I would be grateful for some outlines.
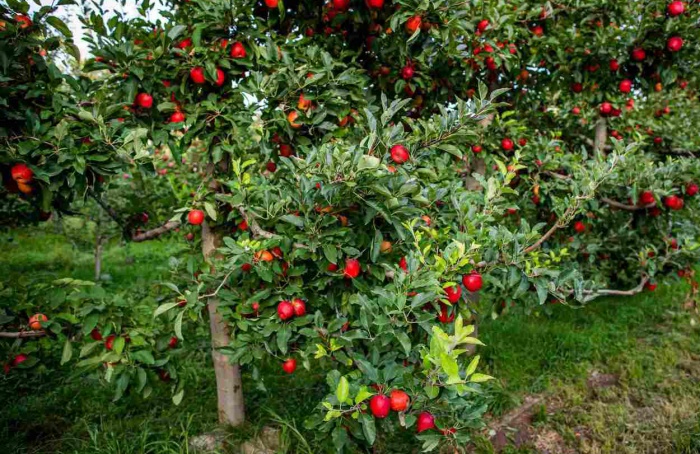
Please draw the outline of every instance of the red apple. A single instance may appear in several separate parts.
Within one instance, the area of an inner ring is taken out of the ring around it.
[[[443,303],[440,303],[440,312],[437,317],[440,322],[444,324],[450,323],[454,320],[455,316],[455,312],[453,311],[450,315],[449,307]]]
[[[205,216],[204,212],[202,210],[194,209],[196,210],[191,210],[188,214],[188,222],[193,225],[199,225],[203,223]]]
[[[393,145],[390,151],[391,157],[394,162],[398,164],[402,164],[409,160],[410,156],[407,148],[402,145]]]
[[[146,93],[140,93],[136,95],[135,103],[136,105],[142,108],[149,109],[152,107],[153,103],[153,98],[150,94]]]
[[[410,80],[414,75],[414,70],[413,66],[409,65],[405,65],[401,70],[401,77],[406,80]]]
[[[421,27],[422,18],[418,15],[414,15],[407,20],[405,27],[407,32],[412,35],[414,33]]]
[[[399,261],[399,267],[405,272],[407,272],[408,271],[407,262],[405,257],[401,257],[401,258]]]
[[[306,305],[304,301],[300,299],[297,298],[292,301],[293,310],[295,315],[297,316],[301,316],[305,315],[306,311]]]
[[[576,221],[574,224],[574,229],[577,233],[581,233],[585,232],[586,228],[585,224],[581,221]]]
[[[477,25],[477,30],[481,32],[484,32],[489,26],[490,25],[489,20],[485,19],[482,19]]]
[[[180,112],[173,112],[175,113],[171,114],[170,119],[169,118],[170,123],[178,123],[183,122],[185,121],[185,117],[184,113]]]
[[[472,273],[462,276],[462,282],[466,289],[471,292],[475,292],[480,290],[483,285],[483,280],[481,274],[475,271],[470,272]]]
[[[457,284],[456,286],[449,287],[444,289],[445,292],[447,297],[448,301],[453,304],[458,302],[461,296],[462,291],[461,290],[461,286],[460,288]]]
[[[27,184],[31,182],[33,178],[33,172],[25,163],[19,163],[14,165],[11,169],[11,173],[12,179],[19,183]]]
[[[246,50],[242,43],[237,41],[233,45],[231,51],[231,57],[235,59],[238,59],[245,58],[247,54]]]
[[[97,328],[95,328],[91,331],[90,335],[93,340],[98,341],[104,340],[103,339],[103,337]]]
[[[327,267],[327,271],[330,272],[336,272],[339,268],[339,266],[337,264],[333,263],[329,263],[329,264]]]
[[[12,367],[16,367],[24,362],[28,359],[28,356],[20,353],[13,358],[12,363]]]
[[[684,13],[685,9],[685,4],[681,1],[673,1],[668,5],[667,10],[669,15],[673,17],[678,16]]]
[[[347,278],[353,279],[357,277],[361,273],[361,268],[359,260],[352,258],[346,260],[345,265],[344,272],[344,276]]]
[[[619,85],[619,90],[623,93],[630,93],[632,88],[632,81],[628,79],[624,79],[626,80],[621,81]]]
[[[614,72],[619,70],[619,64],[618,60],[614,59],[613,59],[609,62],[609,66],[610,70]]]
[[[296,359],[291,358],[284,361],[282,367],[284,371],[288,374],[292,374],[296,369],[297,365]]]
[[[204,68],[198,66],[193,68],[190,71],[190,77],[192,81],[196,84],[204,84],[205,82]]]
[[[279,317],[283,322],[293,317],[295,312],[294,306],[288,301],[284,300],[279,303],[277,307],[277,312]]]
[[[670,209],[673,210],[679,210],[683,208],[684,204],[684,203],[683,199],[675,195],[667,196],[664,200],[664,205]]]
[[[399,412],[406,410],[409,404],[410,400],[408,394],[401,390],[393,390],[390,394],[390,404],[391,410]]]
[[[699,192],[700,188],[696,183],[691,182],[686,185],[686,191],[685,191],[687,196],[693,196],[697,194]]]
[[[422,412],[418,415],[417,422],[417,432],[420,433],[435,428],[435,424],[433,415],[428,412]]]
[[[571,88],[574,93],[581,93],[583,90],[583,84],[578,82],[576,82],[571,85]]]
[[[215,83],[217,86],[221,86],[224,84],[225,80],[225,74],[222,69],[218,68],[216,70],[217,75],[217,79]]]
[[[333,0],[333,8],[338,11],[344,11],[348,9],[350,4],[350,0]]]
[[[501,146],[504,151],[510,151],[513,149],[514,145],[513,141],[509,138],[505,138],[501,140]]]
[[[471,147],[472,153],[473,151],[476,155],[477,154],[481,153],[483,149],[482,146],[478,145],[474,145]]]
[[[672,36],[674,37],[669,38],[667,42],[667,49],[671,52],[676,52],[680,51],[683,45],[683,40],[682,38],[677,36]]]
[[[612,105],[608,102],[604,102],[600,104],[599,109],[600,114],[606,116],[604,115],[608,115],[612,112],[613,108]]]
[[[264,2],[267,7],[271,9],[275,9],[278,8],[278,0],[265,0]]]
[[[639,199],[639,204],[644,206],[649,205],[655,203],[655,198],[653,192],[649,191],[644,191],[640,194]]]
[[[366,0],[366,5],[371,9],[380,9],[383,7],[384,1],[385,0]]]
[[[370,400],[370,409],[373,415],[377,418],[382,419],[388,416],[391,409],[391,405],[390,400],[387,396],[380,394],[373,396]]]
[[[640,48],[635,48],[634,50],[633,48],[631,55],[633,60],[640,62],[646,59],[646,53],[644,49]]]
[[[107,337],[105,341],[105,347],[106,349],[111,351],[113,348],[114,342],[116,338],[116,335],[112,334]]]
[[[172,337],[171,337],[168,343],[168,347],[171,349],[177,348],[176,347],[178,343],[178,338],[174,336]]]

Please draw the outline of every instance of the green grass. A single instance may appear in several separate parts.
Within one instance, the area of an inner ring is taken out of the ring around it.
[[[533,444],[556,431],[563,446],[574,452],[647,453],[687,453],[700,452],[700,337],[692,316],[682,308],[685,287],[675,280],[669,280],[655,292],[628,298],[602,299],[579,311],[563,306],[554,307],[551,315],[528,316],[513,314],[481,323],[479,337],[488,346],[480,350],[486,371],[499,379],[491,388],[493,418],[517,407],[526,395],[543,395],[543,404],[537,408],[533,420],[534,438],[531,445],[507,448],[504,452],[537,452]],[[160,389],[148,401],[131,395],[112,403],[112,390],[99,381],[63,370],[22,380],[0,376],[0,453],[36,454],[43,453],[87,454],[186,453],[188,439],[216,428],[215,390],[209,355],[204,353],[189,365],[197,379],[180,407],[171,404],[169,389]],[[259,378],[243,375],[249,424],[226,435],[233,444],[253,436],[265,425],[282,426],[284,452],[313,453],[327,452],[330,443],[303,429],[303,422],[327,390],[322,375],[302,371],[287,377],[276,364],[261,364]],[[0,272],[5,283],[29,277],[48,280],[68,276],[81,279],[93,279],[92,251],[84,245],[73,244],[50,227],[42,232],[1,234]],[[180,248],[176,242],[160,241],[125,246],[113,241],[105,252],[104,271],[112,276],[108,286],[123,289],[147,285],[166,274],[168,258]],[[399,433],[379,439],[375,454],[418,452],[410,434]],[[593,370],[618,376],[619,384],[606,388],[591,388],[586,382]],[[486,436],[478,437],[475,452],[492,452]]]

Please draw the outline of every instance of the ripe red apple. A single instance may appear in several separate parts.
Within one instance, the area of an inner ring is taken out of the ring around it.
[[[31,182],[33,178],[33,172],[25,163],[19,163],[14,165],[11,169],[11,173],[12,179],[19,183],[27,184]]]
[[[399,261],[399,267],[405,272],[407,272],[408,271],[407,262],[405,257],[401,257],[401,258]]]
[[[526,138],[521,138],[518,140],[518,144],[522,147],[526,146],[527,144],[528,143]]]
[[[579,82],[574,82],[571,86],[572,91],[575,93],[581,93],[583,90],[583,84]]]
[[[225,80],[225,74],[222,69],[218,68],[216,70],[217,75],[217,79],[215,83],[217,86],[221,86],[224,84]]]
[[[247,53],[245,48],[241,42],[238,41],[233,44],[231,51],[231,57],[235,59],[239,59],[244,58],[246,57]]]
[[[185,49],[192,46],[192,42],[193,43],[191,38],[185,38],[177,44],[175,46],[176,48],[184,50]]]
[[[619,70],[619,63],[617,59],[613,59],[609,62],[609,66],[610,70],[614,72]]]
[[[251,308],[256,316],[257,316],[258,313],[260,308],[260,304],[258,302],[254,302],[251,304]]]
[[[306,305],[304,301],[300,299],[297,298],[292,301],[293,310],[295,315],[297,316],[301,316],[305,315],[306,311]]]
[[[630,93],[632,88],[632,81],[628,79],[624,79],[626,80],[621,81],[619,85],[619,90],[623,93]]]
[[[635,48],[634,50],[633,48],[631,55],[633,60],[640,62],[645,60],[646,56],[646,51],[642,48]]]
[[[691,182],[686,185],[686,191],[685,191],[687,196],[693,196],[697,194],[699,192],[700,188],[696,183]]]
[[[401,390],[392,390],[390,394],[390,404],[391,410],[399,412],[407,410],[410,400],[410,399],[407,393]]]
[[[170,123],[177,123],[184,122],[185,120],[185,114],[181,112],[173,112],[175,113],[171,114],[170,119],[169,118]]]
[[[359,260],[352,258],[348,258],[350,259],[346,259],[344,271],[344,276],[347,278],[353,279],[357,277],[361,273],[361,268]]]
[[[673,1],[668,5],[667,10],[669,15],[673,17],[679,16],[679,15],[683,14],[685,10],[685,6],[683,2],[681,1]]]
[[[329,263],[329,264],[327,267],[327,271],[330,272],[336,272],[339,268],[339,266],[337,264],[333,263]]]
[[[270,161],[266,163],[266,167],[267,171],[272,172],[274,173],[276,170],[276,164],[272,161]]]
[[[408,150],[402,145],[399,144],[392,146],[390,152],[392,160],[397,164],[402,164],[409,160],[410,156]]]
[[[383,7],[384,1],[385,0],[366,0],[366,5],[371,9],[380,9]]]
[[[406,80],[410,80],[414,75],[414,69],[412,65],[405,65],[401,70],[401,77]]]
[[[574,229],[577,233],[581,233],[585,232],[586,228],[585,224],[581,221],[576,221],[574,224]]]
[[[532,33],[536,36],[539,37],[543,36],[544,32],[544,30],[542,26],[538,25],[531,29]]]
[[[95,328],[91,331],[90,336],[91,338],[96,341],[100,341],[103,340],[103,337],[97,328]]]
[[[478,145],[474,145],[471,147],[472,153],[473,151],[476,155],[477,154],[481,153],[483,149],[482,146]]]
[[[639,204],[644,206],[649,205],[655,203],[655,198],[653,192],[649,191],[644,191],[640,194],[639,199]]]
[[[664,205],[670,209],[673,210],[679,210],[683,208],[684,204],[684,203],[683,199],[675,195],[667,196],[664,200]]]
[[[15,20],[17,23],[19,28],[21,29],[25,29],[29,28],[32,24],[32,23],[31,19],[27,16],[22,14],[16,14],[15,16]]]
[[[185,239],[188,241],[193,241],[194,237],[194,234],[192,232],[188,232],[185,236]]]
[[[475,271],[470,272],[472,273],[462,276],[462,282],[466,289],[471,292],[475,292],[480,290],[483,285],[483,280],[481,274]]]
[[[575,106],[575,107],[572,108],[571,113],[574,115],[579,115],[581,111],[580,112],[580,108]]]
[[[106,349],[111,351],[113,348],[114,342],[116,338],[116,335],[112,334],[107,337],[105,341],[105,347]]]
[[[651,292],[655,291],[657,287],[657,283],[653,282],[647,282],[645,286],[646,290],[650,291]]]
[[[32,330],[41,330],[42,328],[42,323],[44,323],[48,321],[48,317],[43,314],[39,313],[30,317],[28,322],[29,326]]]
[[[296,359],[291,358],[284,361],[282,367],[284,371],[288,374],[292,374],[296,369],[297,365]]]
[[[198,66],[193,68],[190,71],[190,77],[192,81],[196,84],[204,84],[205,82],[204,68]]]
[[[283,322],[293,317],[295,312],[294,306],[288,301],[284,300],[279,303],[277,307],[277,312],[279,317]]]
[[[350,0],[333,0],[333,8],[338,11],[344,11],[348,9],[350,4]]]
[[[672,36],[674,37],[669,38],[667,42],[667,49],[671,52],[676,52],[680,51],[683,45],[683,40],[682,38],[677,36]]]
[[[264,2],[267,7],[271,9],[275,9],[278,8],[278,0],[265,0]]]
[[[485,19],[482,19],[477,25],[477,30],[483,33],[489,26],[490,25],[489,20]]]
[[[24,362],[28,359],[28,356],[24,354],[20,353],[13,358],[12,363],[12,367],[16,367]]]
[[[421,27],[422,18],[418,15],[414,15],[407,20],[405,27],[407,32],[412,35],[414,33]]]
[[[454,320],[455,316],[455,312],[453,311],[450,315],[448,306],[443,303],[440,303],[440,312],[437,317],[440,322],[444,324],[450,323]]]
[[[202,210],[194,209],[196,210],[191,210],[188,214],[188,222],[193,225],[199,225],[203,223],[205,216],[204,212]]]
[[[663,138],[658,136],[656,137],[654,137],[653,142],[657,145],[661,145],[663,142]]]
[[[444,289],[445,292],[447,297],[448,301],[453,304],[458,302],[461,296],[462,291],[460,286],[456,285],[456,286],[449,287]]]
[[[504,151],[510,151],[513,149],[514,145],[513,141],[509,138],[503,138],[501,141],[501,146]]]
[[[417,418],[417,432],[420,433],[435,428],[435,424],[433,415],[428,412],[421,412]]]
[[[279,151],[280,156],[285,157],[289,157],[293,155],[294,154],[293,149],[289,144],[281,144],[280,147],[280,153]]]
[[[174,336],[172,337],[171,337],[168,343],[168,347],[171,349],[177,348],[176,347],[178,343],[178,338]]]
[[[391,405],[390,400],[386,395],[378,394],[373,396],[370,400],[370,409],[373,415],[377,418],[383,419],[383,418],[387,417],[391,409]]]
[[[153,103],[153,98],[150,94],[146,93],[140,93],[136,95],[135,103],[136,105],[142,108],[149,109],[152,107]]]
[[[604,115],[608,115],[612,112],[613,108],[612,105],[608,102],[604,102],[600,104],[599,109],[600,114],[606,116]]]

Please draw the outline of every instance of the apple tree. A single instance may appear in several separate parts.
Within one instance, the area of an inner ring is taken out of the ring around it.
[[[337,451],[372,444],[389,423],[415,429],[426,450],[444,446],[460,449],[482,423],[484,375],[474,354],[478,318],[518,308],[532,312],[552,300],[581,305],[605,294],[631,294],[654,287],[654,276],[684,269],[697,260],[695,135],[697,7],[679,2],[530,2],[335,0],[326,4],[311,1],[186,1],[151,16],[149,2],[140,3],[141,18],[107,15],[99,2],[80,19],[88,29],[92,55],[81,69],[93,79],[58,74],[51,96],[66,96],[44,115],[43,142],[33,139],[31,124],[18,126],[1,158],[8,165],[25,164],[46,195],[31,201],[48,200],[57,210],[78,194],[91,194],[117,222],[126,218],[117,208],[148,211],[149,196],[118,190],[135,166],[155,188],[168,179],[171,195],[149,199],[168,220],[153,228],[124,228],[128,241],[150,241],[179,228],[196,229],[201,252],[187,254],[174,278],[162,286],[170,294],[149,320],[90,307],[65,323],[78,326],[65,341],[81,345],[80,364],[116,384],[117,392],[147,392],[156,376],[170,383],[176,403],[187,393],[187,384],[164,340],[169,329],[176,345],[191,336],[210,338],[221,422],[236,425],[245,419],[240,369],[274,357],[287,374],[301,367],[325,370],[330,393],[307,424],[329,434]]]

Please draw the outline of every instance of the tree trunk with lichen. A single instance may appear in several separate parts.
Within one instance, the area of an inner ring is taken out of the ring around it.
[[[220,423],[235,426],[242,424],[245,419],[245,414],[241,375],[239,365],[231,363],[228,357],[217,350],[228,345],[230,340],[230,333],[229,328],[218,310],[220,301],[215,295],[207,300],[207,304],[210,320],[210,327],[212,347],[212,356],[216,379],[218,411]],[[222,243],[221,233],[213,231],[205,221],[202,225],[201,236],[203,254],[206,260],[213,258],[216,250]]]

